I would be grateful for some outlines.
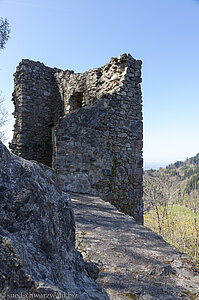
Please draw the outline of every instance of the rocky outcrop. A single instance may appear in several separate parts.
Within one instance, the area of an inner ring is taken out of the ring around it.
[[[34,299],[38,298],[69,299],[91,299],[96,300],[109,299],[105,291],[93,280],[88,275],[85,269],[83,260],[81,254],[75,248],[75,227],[74,216],[69,196],[61,192],[57,187],[53,180],[52,171],[40,166],[38,163],[25,160],[10,153],[2,143],[0,143],[0,299]]]

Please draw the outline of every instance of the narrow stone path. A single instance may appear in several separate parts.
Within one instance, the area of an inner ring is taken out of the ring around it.
[[[97,197],[73,194],[71,196],[75,213],[76,225],[76,231],[79,237],[78,239],[81,243],[80,247],[85,260],[95,262],[101,270],[97,281],[107,292],[111,300],[136,299],[169,299],[173,300],[182,299],[199,299],[199,274],[192,261],[189,256],[180,253],[174,248],[163,240],[160,236],[143,226],[136,224],[133,218],[117,211],[115,207]],[[81,236],[82,231],[86,233],[82,241]]]

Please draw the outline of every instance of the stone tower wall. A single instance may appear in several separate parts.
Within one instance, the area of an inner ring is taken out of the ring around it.
[[[15,75],[15,90],[13,94],[16,122],[13,140],[11,144],[14,153],[29,159],[34,159],[48,165],[52,165],[57,172],[60,185],[66,191],[99,195],[105,200],[109,201],[125,213],[133,215],[138,222],[142,224],[142,130],[142,98],[140,85],[141,81],[141,61],[133,59],[131,55],[125,54],[113,59],[103,67],[78,74],[68,70],[64,71],[46,67],[42,64],[24,60],[19,66]]]
[[[27,159],[36,160],[49,166],[52,166],[52,128],[62,114],[63,116],[63,105],[54,76],[55,69],[50,68],[39,62],[35,62],[28,60],[22,60],[18,67],[14,76],[14,83],[15,83],[13,95],[13,100],[15,107],[14,116],[16,120],[14,127],[14,133],[12,142],[10,143],[10,147],[13,153]]]

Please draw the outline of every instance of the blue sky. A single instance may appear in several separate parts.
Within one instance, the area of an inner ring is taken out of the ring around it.
[[[4,50],[0,51],[0,87],[6,99],[5,105],[11,116],[13,109],[11,101],[13,86],[13,74],[19,62],[24,58],[40,61],[49,66],[65,69],[72,69],[77,72],[83,72],[89,69],[102,66],[109,61],[111,57],[124,53],[131,53],[133,57],[143,61],[142,73],[143,81],[142,85],[143,97],[144,137],[144,163],[170,163],[193,156],[199,152],[199,121],[198,117],[199,109],[199,1],[195,0],[58,0],[0,0],[0,16],[9,20],[11,27],[11,36]],[[11,140],[13,120],[7,128],[9,138]]]

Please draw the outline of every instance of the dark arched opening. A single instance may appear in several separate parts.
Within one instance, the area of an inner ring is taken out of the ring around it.
[[[81,92],[75,92],[70,98],[69,102],[70,108],[69,107],[69,112],[73,112],[78,109],[82,107],[83,97],[83,93]]]

